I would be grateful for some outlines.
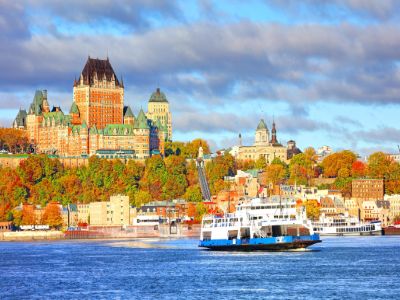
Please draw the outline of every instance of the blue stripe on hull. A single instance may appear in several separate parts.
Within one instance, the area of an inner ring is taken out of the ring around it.
[[[258,238],[231,240],[220,239],[214,240],[210,240],[200,241],[199,247],[203,247],[211,249],[222,250],[226,249],[233,250],[237,249],[238,250],[282,250],[289,249],[304,248],[316,243],[321,242],[318,234],[312,234],[314,235],[298,236],[286,236],[278,237]]]

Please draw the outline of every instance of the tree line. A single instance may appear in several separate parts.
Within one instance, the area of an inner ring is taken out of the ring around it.
[[[93,156],[89,158],[88,165],[77,168],[64,168],[58,159],[51,159],[44,155],[31,155],[15,169],[0,167],[0,220],[6,220],[9,212],[22,203],[38,204],[44,207],[53,200],[64,205],[71,203],[89,203],[95,201],[108,201],[112,194],[125,194],[129,196],[132,205],[140,206],[153,200],[166,200],[180,198],[193,202],[202,202],[202,197],[198,181],[198,175],[194,159],[197,155],[198,146],[202,146],[206,155],[210,152],[206,141],[198,139],[188,143],[173,142],[166,145],[166,158],[158,155],[148,158],[144,163],[132,160],[125,163],[119,160],[106,160]],[[385,192],[389,194],[400,192],[400,165],[381,152],[373,153],[365,164],[352,152],[347,150],[331,154],[318,164],[314,148],[307,148],[304,152],[294,156],[288,164],[276,158],[268,165],[263,157],[255,161],[238,161],[228,153],[218,156],[206,163],[206,173],[212,195],[216,195],[219,191],[228,189],[229,185],[224,180],[224,176],[234,176],[237,170],[260,169],[265,176],[261,176],[261,184],[265,186],[280,184],[313,184],[313,180],[318,177],[335,178],[333,184],[319,187],[339,189],[345,194],[351,192],[351,180],[355,178],[381,178],[385,180]]]

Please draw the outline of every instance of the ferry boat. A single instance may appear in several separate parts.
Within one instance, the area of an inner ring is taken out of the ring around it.
[[[347,215],[349,214],[345,214],[337,217],[327,217],[323,215],[320,218],[318,222],[312,222],[314,232],[318,233],[322,236],[346,236],[369,235],[382,235],[382,227],[380,221],[375,221],[368,223],[359,222],[358,218]]]
[[[307,220],[304,208],[297,208],[295,200],[290,198],[282,199],[279,197],[273,197],[269,198],[255,198],[236,206],[236,213],[228,213],[221,216],[211,215],[204,216],[202,222],[199,247],[203,247],[212,250],[226,250],[249,251],[261,250],[268,251],[278,251],[296,249],[303,249],[313,244],[321,242],[319,235],[313,232],[311,222]]]

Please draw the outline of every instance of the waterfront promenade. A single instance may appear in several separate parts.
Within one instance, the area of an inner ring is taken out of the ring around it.
[[[139,238],[198,238],[200,235],[200,224],[195,224],[191,225],[185,224],[179,224],[173,227],[166,224],[165,225],[153,226],[128,226],[124,228],[120,227],[95,226],[91,226],[90,230],[58,231],[20,231],[0,232],[0,241],[20,241],[43,240],[84,239],[116,239]]]

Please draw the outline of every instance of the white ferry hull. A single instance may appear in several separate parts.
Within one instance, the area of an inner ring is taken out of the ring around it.
[[[353,232],[341,233],[331,232],[333,233],[325,232],[316,232],[318,231],[314,232],[318,234],[322,237],[325,236],[372,236],[370,235],[377,236],[382,235],[382,231],[380,230],[375,230],[377,231],[363,232]]]

